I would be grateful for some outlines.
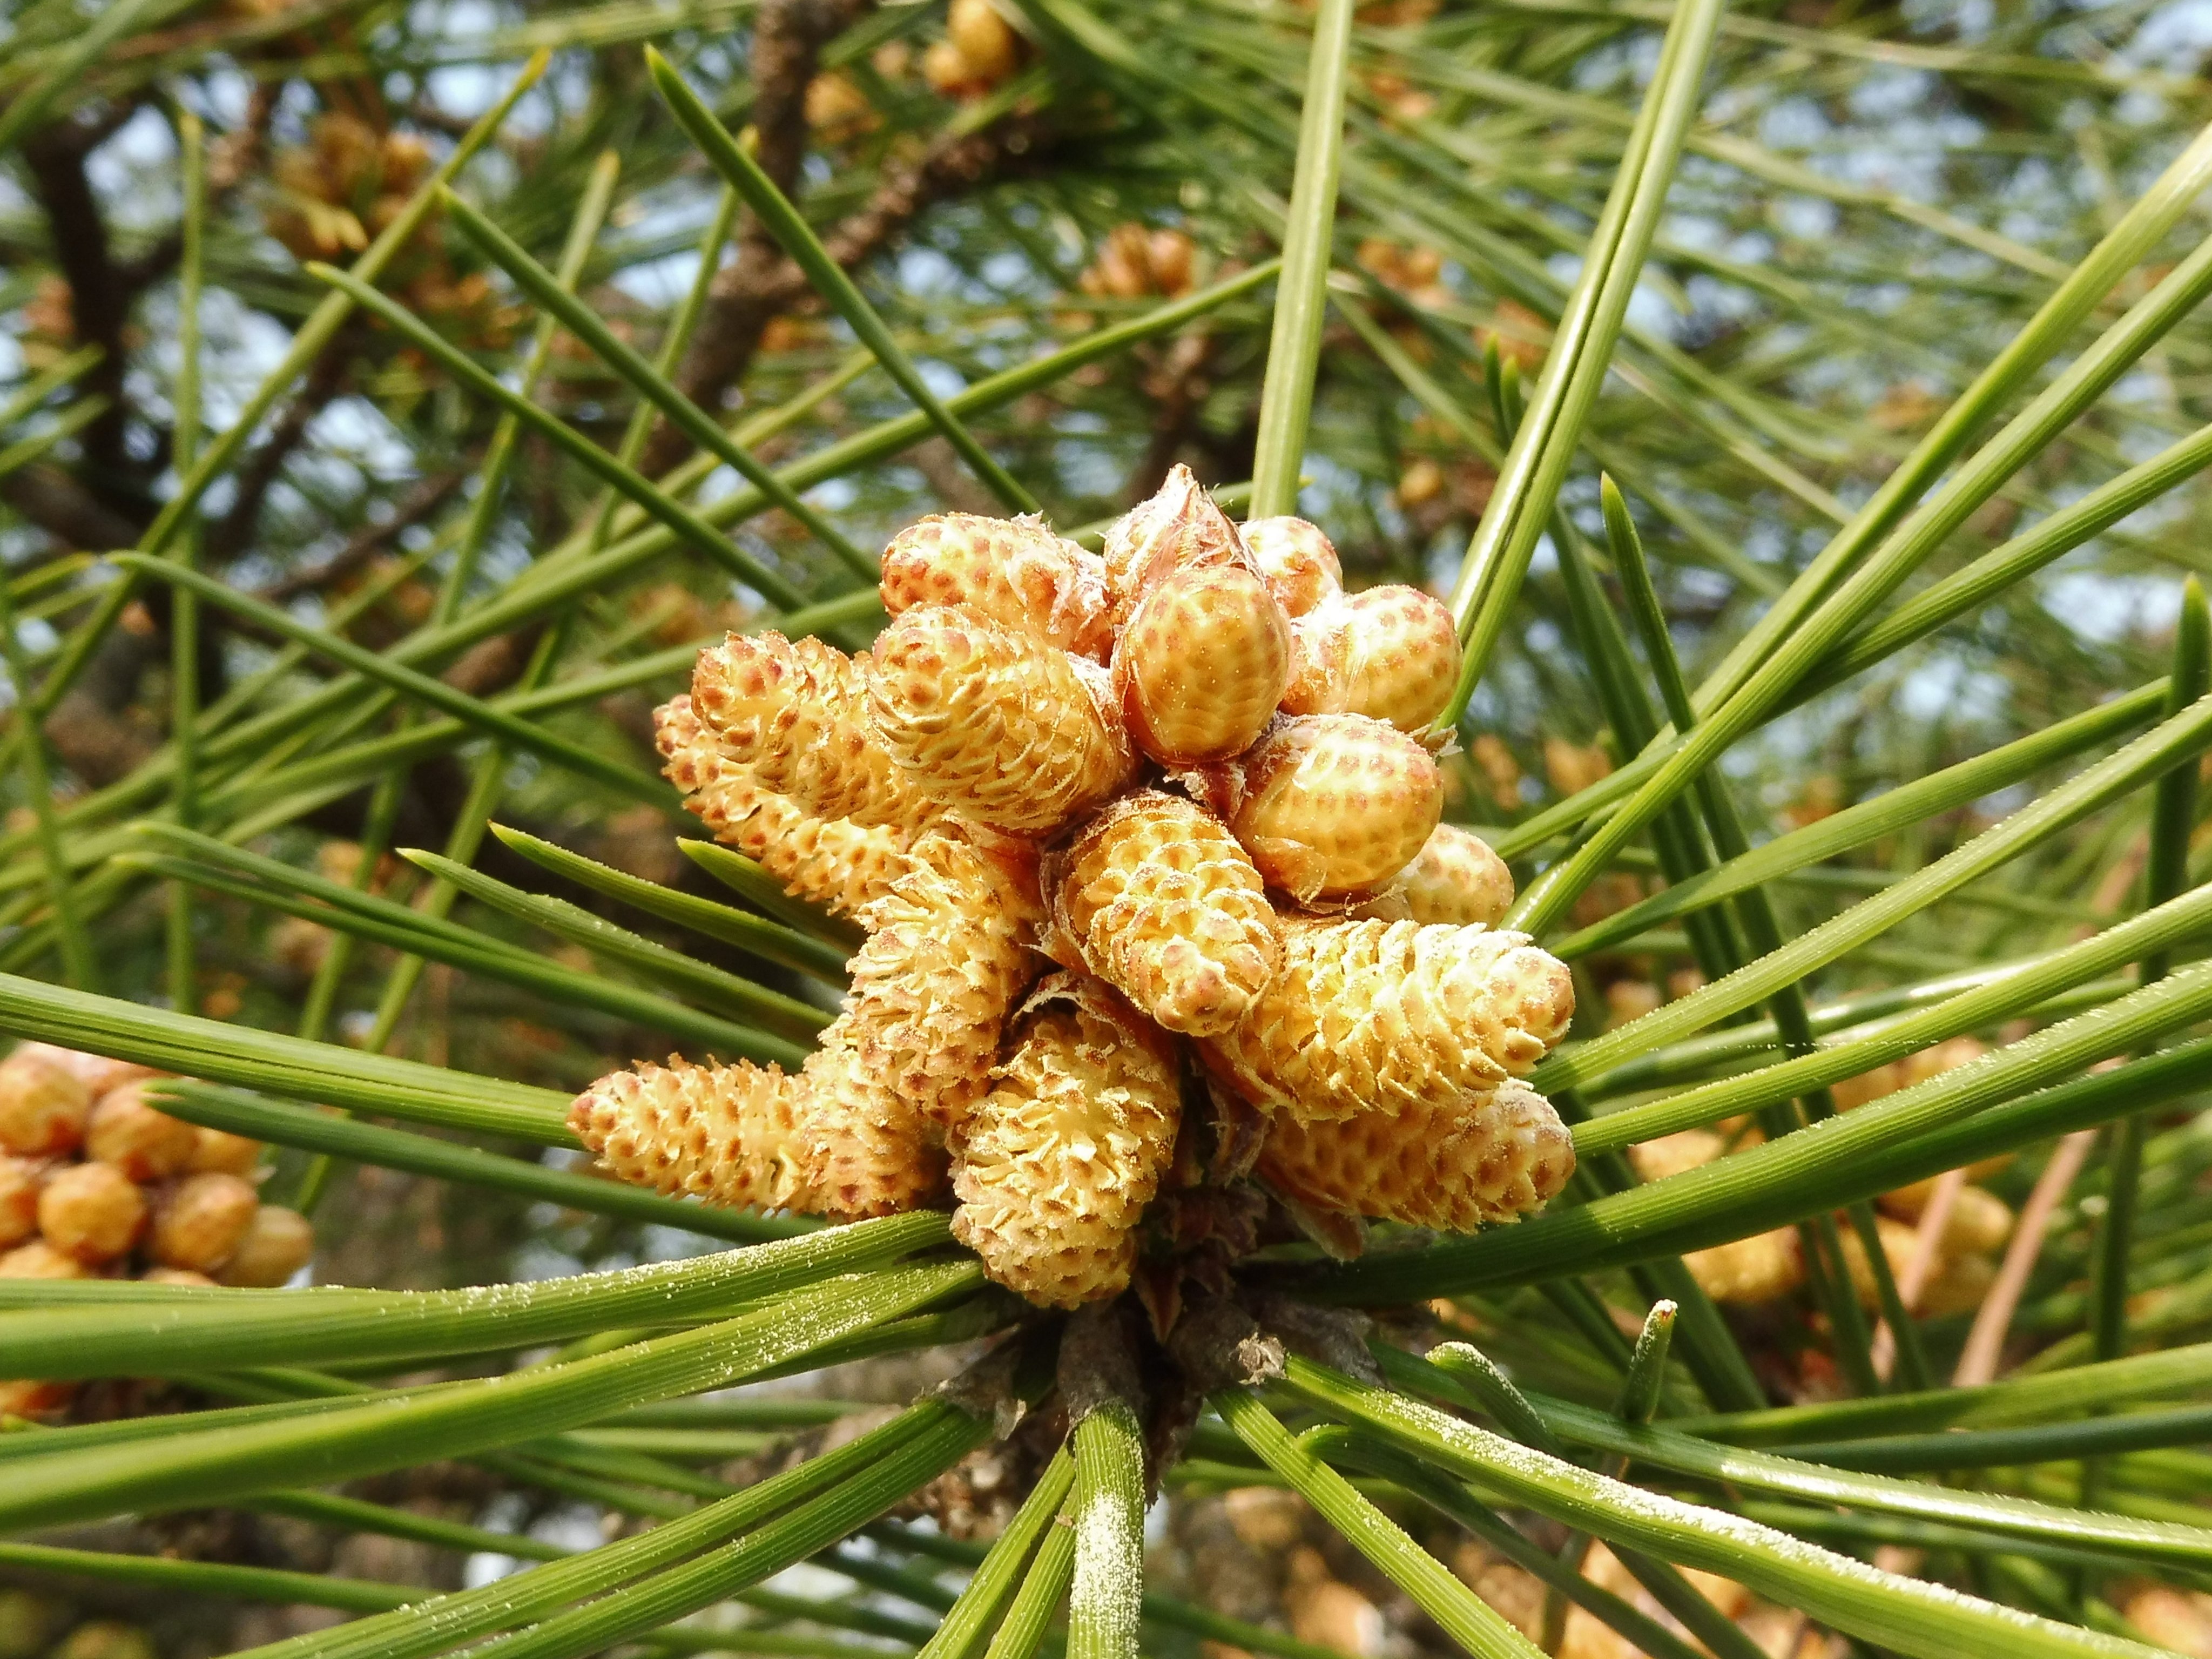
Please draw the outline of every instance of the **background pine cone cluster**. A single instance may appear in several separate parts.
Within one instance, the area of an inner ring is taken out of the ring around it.
[[[1557,1192],[1574,1167],[1571,1139],[1549,1104],[1520,1081],[1567,1029],[1573,994],[1565,967],[1498,921],[1513,896],[1505,867],[1479,838],[1440,822],[1443,790],[1429,730],[1452,691],[1457,640],[1443,606],[1408,586],[1344,592],[1335,550],[1316,526],[1288,517],[1236,526],[1180,466],[1158,495],[1113,526],[1097,556],[1031,520],[934,516],[900,533],[885,553],[881,588],[891,624],[858,657],[817,640],[735,635],[701,654],[690,693],[659,711],[667,773],[720,839],[757,860],[789,890],[864,925],[844,1008],[801,1072],[674,1060],[604,1078],[578,1098],[571,1119],[584,1141],[624,1178],[711,1200],[855,1218],[957,1198],[954,1229],[997,1280],[1040,1304],[1071,1307],[1126,1288],[1141,1255],[1139,1223],[1159,1188],[1227,1187],[1254,1170],[1317,1238],[1356,1249],[1360,1217],[1462,1231],[1525,1213]]]
[[[259,1203],[253,1178],[263,1149],[259,1142],[182,1121],[149,1104],[146,1086],[161,1075],[146,1067],[34,1042],[20,1044],[0,1065],[0,1278],[130,1278],[179,1285],[274,1286],[284,1284],[313,1255],[313,1227],[295,1211]],[[69,1406],[76,1384],[0,1380],[0,1416],[52,1413]]]

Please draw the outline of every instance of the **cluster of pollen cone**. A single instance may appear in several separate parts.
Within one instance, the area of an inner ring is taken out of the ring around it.
[[[789,890],[865,927],[842,1010],[801,1071],[672,1060],[605,1077],[577,1099],[571,1121],[586,1144],[624,1178],[711,1202],[859,1218],[955,1200],[954,1230],[998,1281],[1040,1305],[1071,1306],[1121,1291],[1146,1251],[1144,1212],[1162,1187],[1222,1186],[1253,1173],[1322,1237],[1356,1236],[1358,1216],[1461,1231],[1524,1213],[1557,1192],[1574,1167],[1570,1139],[1548,1103],[1519,1080],[1565,1030],[1573,996],[1565,966],[1498,921],[1512,896],[1510,875],[1484,842],[1441,821],[1443,783],[1426,733],[1449,696],[1459,656],[1449,617],[1432,598],[1407,586],[1345,592],[1334,550],[1315,526],[1288,517],[1233,525],[1181,467],[1091,554],[1033,520],[933,516],[900,533],[885,552],[881,590],[891,623],[857,657],[817,640],[735,635],[701,654],[690,691],[659,711],[666,772],[719,839],[754,858]]]

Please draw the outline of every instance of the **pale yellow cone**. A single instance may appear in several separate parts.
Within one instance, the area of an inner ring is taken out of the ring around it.
[[[1456,1232],[1514,1218],[1539,1206],[1562,1188],[1576,1166],[1571,1137],[1547,1099],[1517,1080],[1508,1081],[1323,1123],[1279,1115],[1270,1127],[1258,1169],[1265,1179],[1293,1199],[1316,1207]]]
[[[1322,1121],[1449,1099],[1528,1072],[1565,1033],[1573,1009],[1572,981],[1565,966],[1516,932],[1374,921],[1305,921],[1284,925],[1285,966],[1243,1022],[1202,1044],[1208,1063],[1223,1079],[1261,1107],[1299,1121]]]
[[[1172,1031],[1203,1036],[1225,1030],[1243,1017],[1280,965],[1281,950],[1261,877],[1232,836],[1213,814],[1181,796],[1149,789],[1123,798],[1099,815],[1047,867],[1054,954],[1106,980],[1149,1017]]]
[[[1180,1115],[1180,1078],[1168,1040],[1096,980],[1060,974],[1045,982],[1016,1023],[1006,1061],[994,1071],[992,1088],[954,1136],[955,1237],[978,1254],[992,1279],[1041,1306],[1070,1307],[1115,1294],[1127,1286],[1136,1259],[1134,1229],[1172,1157]]]
[[[1047,834],[1109,799],[1127,781],[1134,764],[1097,665],[957,607],[931,606],[907,611],[878,636],[868,676],[872,720],[909,786],[950,813],[998,830],[1023,834]]]
[[[927,605],[957,605],[1046,644],[1103,662],[1112,643],[1103,559],[1054,534],[1033,517],[1002,520],[967,514],[933,514],[900,532],[884,551],[881,586],[885,610],[892,617]]]

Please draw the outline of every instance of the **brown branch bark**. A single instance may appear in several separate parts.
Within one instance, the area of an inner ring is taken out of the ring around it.
[[[918,157],[890,164],[869,203],[841,222],[823,240],[827,250],[848,270],[864,264],[902,235],[927,208],[1042,163],[1052,143],[1048,131],[1034,119],[1017,116],[976,134],[939,138]],[[781,254],[756,264],[743,250],[738,259],[720,274],[679,377],[684,391],[703,407],[714,409],[748,369],[769,320],[802,306],[811,295],[811,285],[797,266]],[[648,446],[643,471],[654,477],[683,459],[690,446],[664,426]]]
[[[114,258],[108,231],[87,172],[86,160],[107,124],[66,120],[46,128],[22,144],[22,152],[33,191],[46,219],[54,260],[70,292],[73,332],[79,342],[100,346],[104,356],[79,382],[84,394],[107,398],[108,408],[82,430],[80,440],[89,486],[110,510],[142,521],[145,518],[144,483],[125,453],[125,435],[129,410],[124,396],[126,356],[125,331],[133,294]]]
[[[755,94],[750,113],[756,140],[755,160],[785,195],[793,195],[808,137],[805,94],[817,70],[821,48],[872,5],[873,0],[765,0],[757,15],[750,58]],[[679,369],[678,384],[694,400],[712,410],[745,373],[771,311],[762,310],[755,296],[775,267],[786,263],[774,239],[749,215],[739,237],[738,258],[715,277],[706,312]],[[665,422],[657,426],[645,451],[645,470],[650,477],[677,463],[691,446]]]
[[[206,561],[220,568],[246,549],[253,538],[268,493],[319,415],[343,390],[352,355],[353,331],[343,329],[315,360],[300,389],[269,434],[238,470],[233,505],[207,529],[204,548]]]

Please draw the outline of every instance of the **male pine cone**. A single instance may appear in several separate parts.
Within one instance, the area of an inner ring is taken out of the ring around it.
[[[957,607],[927,606],[902,613],[878,638],[869,677],[869,705],[875,728],[910,785],[945,811],[1005,832],[1045,834],[1109,799],[1127,781],[1134,764],[1118,724],[1106,707],[1097,666]]]
[[[1571,1137],[1547,1100],[1516,1079],[1493,1085],[1366,1113],[1336,1121],[1303,1121],[1286,1114],[1277,1116],[1260,1158],[1260,1173],[1285,1195],[1318,1208],[1456,1232],[1512,1219],[1540,1206],[1559,1191],[1576,1167]]]
[[[994,1085],[955,1133],[955,1237],[978,1253],[992,1279],[1042,1306],[1071,1307],[1116,1294],[1127,1285],[1137,1258],[1136,1225],[1171,1158],[1180,1119],[1180,1079],[1170,1043],[1096,980],[1060,974],[1039,988],[1015,1028],[1009,1057],[994,1072]]]
[[[1225,1030],[1244,1015],[1280,966],[1281,949],[1261,877],[1233,836],[1214,815],[1185,799],[1154,789],[1124,797],[1099,815],[1046,868],[1047,896],[1054,925],[1048,951],[1110,982],[1145,1013],[1171,1031],[1201,1036]]]
[[[1284,968],[1243,1021],[1203,1044],[1208,1064],[1231,1086],[1282,1121],[1324,1121],[1446,1101],[1528,1072],[1565,1033],[1574,1006],[1571,979],[1566,966],[1515,932],[1370,920],[1285,924]]]

